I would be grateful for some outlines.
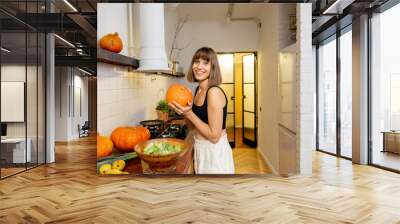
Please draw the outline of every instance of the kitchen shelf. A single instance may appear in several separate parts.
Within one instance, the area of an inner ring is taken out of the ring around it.
[[[137,69],[139,66],[139,60],[135,58],[123,55],[105,50],[101,48],[97,48],[97,61],[110,64],[124,66],[128,66],[134,68],[132,69]],[[173,73],[171,70],[170,72],[167,71],[163,72],[158,72],[154,74],[162,75],[166,75],[176,77],[185,77],[185,73],[179,72]]]
[[[129,66],[135,68],[133,69],[137,69],[139,66],[139,60],[135,58],[108,51],[101,48],[97,48],[97,61],[115,65],[125,66]]]
[[[162,75],[166,75],[176,77],[185,77],[185,73],[180,72],[172,73],[172,71],[170,72],[158,72],[155,74]]]

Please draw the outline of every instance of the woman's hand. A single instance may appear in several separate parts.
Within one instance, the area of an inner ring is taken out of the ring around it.
[[[188,101],[188,106],[186,106],[184,107],[179,104],[175,101],[171,102],[173,103],[168,103],[168,104],[178,115],[182,115],[185,116],[192,111],[192,102]]]

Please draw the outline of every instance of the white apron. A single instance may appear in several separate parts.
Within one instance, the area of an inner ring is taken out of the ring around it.
[[[196,174],[234,174],[234,164],[233,160],[232,149],[229,144],[226,132],[219,140],[216,144],[204,139],[199,139],[194,136],[194,163]]]

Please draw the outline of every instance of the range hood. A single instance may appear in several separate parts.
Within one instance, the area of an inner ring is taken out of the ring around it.
[[[151,73],[166,72],[170,74],[171,70],[168,66],[168,62],[165,49],[164,16],[164,4],[160,3],[139,3],[140,33],[140,39],[141,44],[139,68],[137,70],[138,72]]]

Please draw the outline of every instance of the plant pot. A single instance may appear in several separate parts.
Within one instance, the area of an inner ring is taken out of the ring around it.
[[[161,110],[157,110],[157,115],[159,120],[168,121],[169,117],[169,116],[168,112],[165,112]]]

